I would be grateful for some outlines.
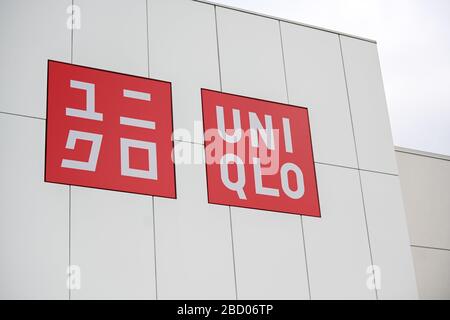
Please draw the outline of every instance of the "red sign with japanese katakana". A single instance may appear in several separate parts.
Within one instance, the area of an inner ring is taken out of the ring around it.
[[[45,181],[66,184],[174,198],[176,197],[174,165],[172,159],[173,143],[171,138],[173,129],[172,122],[171,84],[167,82],[53,61],[49,61],[48,68]]]
[[[210,203],[320,217],[320,211],[308,114],[307,108],[202,89],[202,97],[208,193],[208,199]]]

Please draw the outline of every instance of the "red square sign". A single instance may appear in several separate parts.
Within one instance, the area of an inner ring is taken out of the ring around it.
[[[66,184],[174,198],[176,197],[174,166],[172,159],[173,143],[171,139],[172,127],[171,83],[155,80],[53,61],[49,61],[48,68],[46,151],[45,181]]]
[[[305,108],[202,89],[202,97],[208,191],[208,199],[210,203],[320,217],[320,211],[307,108]]]

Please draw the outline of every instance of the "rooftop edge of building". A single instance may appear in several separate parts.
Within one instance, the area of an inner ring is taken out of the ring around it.
[[[414,149],[396,146],[394,146],[395,151],[397,152],[409,154],[426,157],[431,158],[433,158],[441,160],[450,161],[450,156],[446,155],[440,154]]]
[[[363,37],[349,34],[329,29],[312,25],[291,20],[270,15],[249,10],[227,5],[218,3],[212,1],[204,0],[191,0],[191,1],[210,5],[240,12],[254,15],[279,21],[297,25],[318,30],[335,34],[352,38],[376,44],[378,43],[375,40]]]

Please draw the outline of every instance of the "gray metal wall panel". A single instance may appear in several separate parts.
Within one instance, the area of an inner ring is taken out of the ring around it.
[[[180,161],[176,166],[177,199],[171,199],[155,198],[156,255],[158,282],[158,299],[235,299],[235,288],[229,210],[226,206],[207,204],[206,172],[204,164],[184,164]],[[204,156],[203,146],[184,142],[178,142],[174,151],[178,154],[191,152],[192,158],[202,160]]]
[[[397,174],[397,169],[386,101],[376,44],[363,41],[343,36],[340,36],[350,104],[359,164],[359,168],[369,170],[382,172],[386,173]]]
[[[450,300],[450,250],[443,250],[428,248],[413,247],[412,251],[414,262],[420,299],[427,299]]]
[[[449,195],[450,185],[450,161],[423,156],[400,152],[396,152],[400,175],[400,179],[411,241],[413,245],[450,249],[450,234],[449,230],[450,222],[450,199]]]
[[[272,212],[231,207],[234,238],[234,245],[236,256],[237,290],[239,299],[266,298],[275,298],[304,299],[309,297],[300,217]],[[217,22],[222,89],[227,92],[276,101],[287,102],[279,23],[273,20],[217,7]]]
[[[338,35],[282,22],[281,27],[283,48],[286,70],[286,77],[290,104],[308,107],[315,161],[325,163],[357,168],[357,163],[350,112],[348,103],[345,79]]]
[[[94,298],[147,298],[152,299],[156,297],[152,224],[152,198],[130,194],[90,189],[74,189],[72,193],[74,200],[72,205],[73,217],[71,249],[73,264],[80,264],[82,276],[86,268],[86,277],[82,277],[81,290],[72,292],[73,299]],[[73,63],[120,72],[144,76],[148,76],[148,61],[146,1],[104,0],[95,1],[75,0],[75,4],[81,8],[81,30],[74,30],[73,51]],[[114,287],[114,278],[119,279]],[[110,208],[105,204],[113,204]],[[131,288],[135,284],[135,291]],[[114,261],[114,266],[109,266]]]
[[[362,187],[374,265],[379,266],[381,273],[381,289],[377,292],[380,299],[417,299],[417,289],[408,233],[401,194],[399,178],[397,176],[361,171],[361,177]]]
[[[222,87],[223,91],[246,96],[282,102],[287,102],[284,69],[279,25],[278,21],[223,8],[217,7],[217,23]]]
[[[66,269],[69,262],[68,251],[69,229],[68,217],[69,207],[69,194],[67,186],[45,183],[44,176],[45,122],[40,120],[0,114],[0,198],[0,299],[68,299],[69,291],[66,286]]]
[[[47,60],[52,59],[69,62],[71,49],[71,30],[66,27],[66,20],[71,17],[66,11],[67,7],[71,4],[71,0],[45,0],[37,1],[15,0],[6,0],[1,2],[0,19],[0,37],[1,41],[0,60],[0,111],[43,118],[46,116],[46,96]]]
[[[309,292],[304,250],[301,220],[299,216],[265,211],[232,207],[232,221],[236,270],[237,293],[238,299],[309,299]]]
[[[209,5],[183,0],[170,1],[164,0],[150,0],[148,4],[150,77],[170,81],[172,85],[174,127],[180,135],[176,134],[176,140],[191,142],[203,143],[203,133],[200,88],[219,90],[220,86],[214,7]]]
[[[73,63],[114,71],[144,76],[148,76],[148,64],[147,29],[146,0],[140,0],[129,1],[123,0],[74,0],[74,4],[80,7],[81,13],[81,28],[73,32]]]
[[[371,258],[358,172],[357,170],[318,164],[316,168],[322,218],[303,217],[303,221],[307,260],[310,280],[312,299],[376,299],[375,291],[369,290],[366,284],[368,278],[367,269],[372,263]]]
[[[152,197],[119,192],[77,187],[71,187],[71,265],[79,266],[81,273],[81,289],[71,291],[71,299],[156,299],[154,252],[153,247],[153,220]]]

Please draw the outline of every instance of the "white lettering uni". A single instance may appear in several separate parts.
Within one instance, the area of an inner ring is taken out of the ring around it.
[[[222,182],[228,189],[237,193],[239,199],[244,200],[248,199],[244,190],[246,183],[246,174],[243,160],[237,155],[233,153],[225,153],[220,160],[220,173]],[[264,126],[256,113],[249,111],[250,136],[251,146],[255,148],[259,147],[261,139],[267,148],[276,151],[272,115],[264,115]],[[282,191],[290,198],[296,200],[302,198],[305,192],[304,179],[303,173],[300,167],[293,163],[287,162],[282,165],[280,170],[281,186]],[[233,125],[233,134],[229,134],[225,128],[224,108],[221,106],[216,106],[216,116],[218,132],[221,138],[228,143],[234,144],[239,142],[243,136],[243,131],[241,127],[241,114],[239,109],[232,109]],[[261,162],[259,157],[252,157],[252,163],[253,167],[255,192],[256,194],[274,197],[280,197],[280,189],[263,186],[263,179],[264,175],[261,169]],[[284,148],[286,153],[293,153],[293,148],[290,123],[289,118],[282,118],[283,133],[284,139]],[[229,168],[230,164],[236,164],[237,170],[236,181],[231,180],[229,174]],[[292,189],[289,183],[289,176],[290,171],[295,176],[296,182],[296,189]]]

